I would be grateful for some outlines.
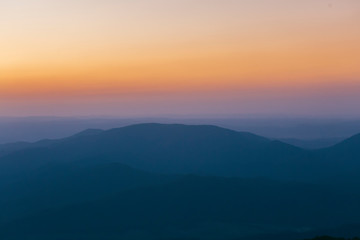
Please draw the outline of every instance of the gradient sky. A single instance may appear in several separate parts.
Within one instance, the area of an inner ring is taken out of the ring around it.
[[[102,0],[0,0],[0,116],[53,115],[99,115],[130,116],[226,114],[243,114],[327,116],[360,116],[360,9],[360,1],[355,0]]]

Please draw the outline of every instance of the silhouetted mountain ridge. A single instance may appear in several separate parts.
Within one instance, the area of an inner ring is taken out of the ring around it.
[[[345,174],[360,168],[360,162],[353,156],[359,156],[360,152],[357,148],[359,139],[358,135],[332,147],[318,150],[305,150],[279,141],[275,141],[246,132],[238,132],[214,126],[204,125],[160,124],[151,123],[149,124],[141,124],[104,131],[100,130],[88,130],[64,139],[41,141],[33,144],[25,149],[16,151],[0,158],[0,175],[20,174],[50,163],[59,163],[79,161],[91,158],[93,163],[119,162],[142,170],[161,173],[193,174],[227,176],[254,177],[268,177],[299,180],[329,177],[334,175]]]
[[[233,176],[249,173],[249,171],[258,171],[251,164],[267,164],[269,158],[274,158],[278,161],[288,161],[283,157],[283,153],[302,153],[301,149],[282,143],[270,140],[250,133],[234,131],[213,126],[191,126],[176,124],[167,125],[159,124],[141,124],[89,134],[80,134],[67,138],[53,141],[42,147],[36,147],[15,152],[2,157],[0,163],[1,169],[7,169],[6,174],[17,171],[21,172],[53,162],[65,162],[78,161],[84,159],[98,157],[100,162],[109,161],[123,163],[143,170],[168,173],[192,173]]]
[[[348,150],[358,150],[360,145],[360,134],[357,134],[335,145],[334,148],[342,148]]]

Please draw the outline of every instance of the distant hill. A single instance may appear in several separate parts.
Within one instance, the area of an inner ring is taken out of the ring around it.
[[[357,137],[350,138],[332,147],[318,150],[306,150],[278,141],[274,141],[250,133],[234,131],[218,127],[205,125],[153,124],[140,124],[106,131],[96,130],[90,130],[65,139],[41,141],[33,144],[26,144],[18,145],[16,151],[2,150],[9,152],[0,157],[0,177],[21,174],[51,163],[62,163],[80,161],[91,158],[93,163],[118,162],[146,171],[161,173],[191,174],[226,176],[255,177],[269,177],[281,179],[304,180],[327,178],[338,175],[351,173],[360,169],[360,162],[357,157],[360,156],[360,152],[357,148],[359,144]]]
[[[291,138],[300,139],[324,139],[339,138],[344,139],[357,133],[360,133],[360,123],[359,119],[337,119],[315,118],[309,118],[278,116],[245,116],[224,115],[220,116],[161,116],[150,118],[130,118],[88,117],[24,117],[12,118],[0,117],[0,144],[3,143],[26,141],[34,142],[43,139],[48,139],[63,138],[86,129],[111,129],[136,124],[154,122],[166,124],[177,123],[192,125],[214,125],[238,131],[246,131],[270,138],[281,139],[287,139]]]
[[[104,130],[96,129],[89,129],[84,131],[83,131],[76,134],[70,137],[61,139],[46,139],[38,141],[33,143],[27,142],[16,142],[12,143],[0,144],[0,157],[3,156],[10,154],[17,151],[35,148],[47,147],[60,142],[79,137],[88,136],[94,135],[102,132]]]
[[[295,166],[306,157],[306,151],[278,141],[273,141],[250,133],[234,131],[214,126],[193,126],[181,125],[141,124],[105,131],[101,131],[88,135],[78,134],[70,138],[48,141],[44,144],[40,142],[31,145],[20,151],[13,152],[0,158],[0,175],[18,174],[55,162],[67,162],[80,161],[84,159],[97,157],[97,162],[102,163],[106,161],[123,163],[142,170],[163,173],[187,173],[228,176],[278,176],[291,177],[296,174],[297,169],[290,170],[288,166]]]

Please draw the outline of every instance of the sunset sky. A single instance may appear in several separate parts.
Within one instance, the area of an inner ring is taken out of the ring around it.
[[[0,0],[0,116],[56,115],[61,116],[151,116],[162,115],[222,115],[247,114],[313,116],[360,117],[360,1],[356,0],[100,0]]]

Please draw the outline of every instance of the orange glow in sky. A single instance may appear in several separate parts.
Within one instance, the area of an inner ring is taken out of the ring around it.
[[[0,115],[96,115],[187,114],[263,113],[315,114],[324,109],[324,115],[353,114],[356,109],[351,107],[360,99],[360,67],[360,1],[354,0],[185,0],[106,0],[102,1],[84,0],[71,1],[39,0],[1,0],[0,8]],[[89,102],[93,107],[85,107]]]

